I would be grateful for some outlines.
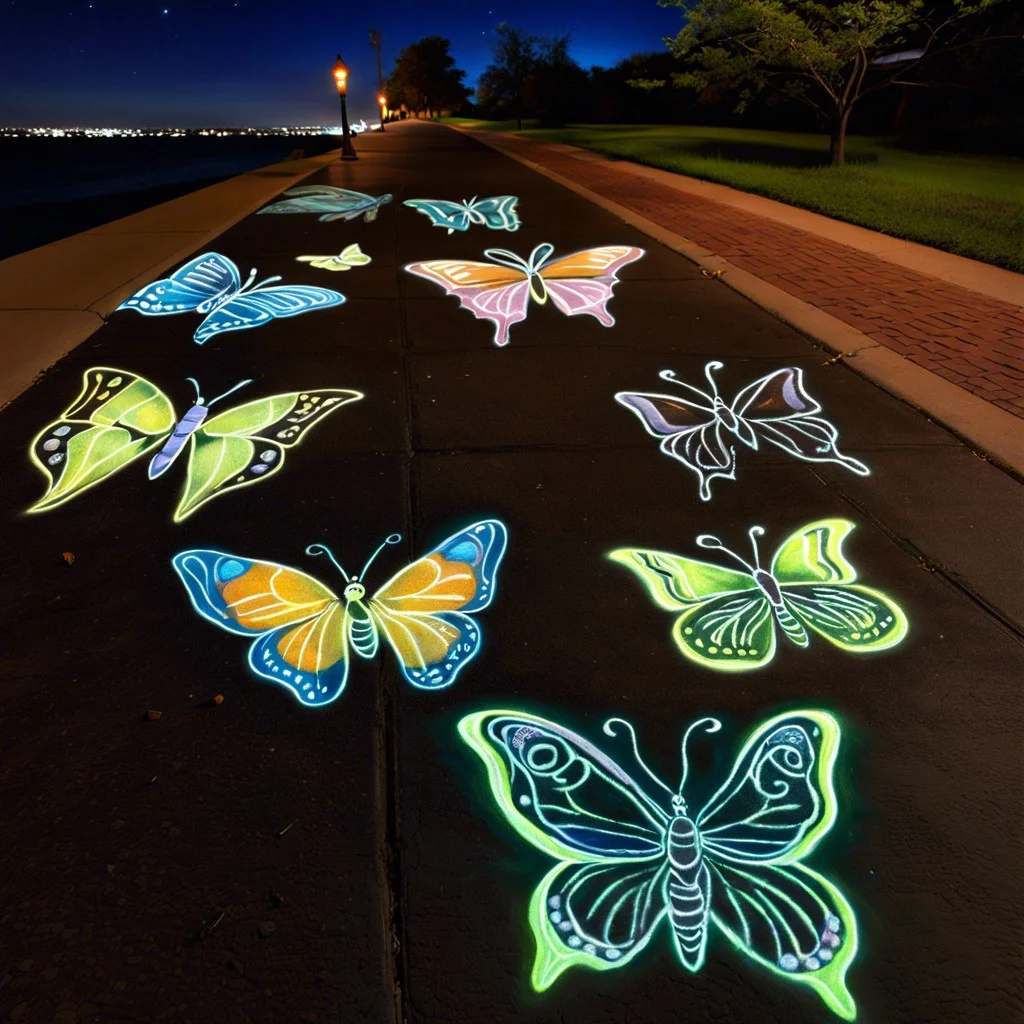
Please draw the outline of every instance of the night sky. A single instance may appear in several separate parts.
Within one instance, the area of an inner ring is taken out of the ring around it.
[[[660,8],[653,0],[519,0],[516,4],[438,0],[359,3],[355,0],[166,0],[162,3],[139,0],[0,0],[0,126],[121,126],[284,125],[333,123],[337,118],[337,99],[330,70],[339,49],[351,69],[350,114],[372,118],[376,79],[375,56],[367,32],[374,25],[383,31],[385,77],[401,47],[427,35],[440,34],[452,40],[452,52],[471,87],[488,62],[496,25],[503,20],[537,35],[571,32],[573,57],[584,66],[609,65],[634,52],[656,50],[681,26],[681,10]]]

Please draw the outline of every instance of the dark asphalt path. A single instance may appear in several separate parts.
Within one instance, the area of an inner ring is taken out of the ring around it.
[[[261,273],[342,290],[346,305],[193,345],[197,316],[146,318],[123,311],[0,414],[3,469],[0,602],[3,612],[0,790],[0,1017],[35,1024],[146,1022],[269,1024],[340,1021],[797,1024],[838,1019],[810,989],[780,980],[711,932],[706,963],[696,975],[682,970],[664,925],[637,959],[617,971],[570,970],[539,996],[529,986],[534,944],[526,919],[531,892],[555,861],[526,843],[498,814],[480,762],[457,737],[459,719],[483,708],[519,709],[550,718],[600,744],[607,717],[632,721],[645,759],[672,788],[678,782],[680,736],[693,720],[715,714],[724,726],[693,755],[695,807],[721,783],[741,742],[772,715],[802,707],[832,712],[843,726],[835,777],[838,821],[807,862],[842,889],[858,917],[860,948],[846,978],[862,1021],[1008,1024],[1021,1019],[1022,628],[1020,486],[917,413],[822,355],[812,344],[679,256],[549,180],[443,127],[413,125],[358,139],[360,163],[332,166],[319,180],[395,198],[375,222],[319,224],[314,216],[248,217],[210,247]],[[491,516],[505,521],[510,538],[494,604],[480,615],[485,648],[449,690],[416,692],[401,679],[390,652],[353,663],[342,698],[317,711],[246,672],[245,642],[194,615],[169,561],[180,549],[210,547],[298,566],[340,589],[325,560],[305,557],[306,545],[326,542],[351,571],[393,530],[405,539],[381,555],[370,578],[378,583],[460,527]],[[88,366],[124,367],[153,380],[185,411],[196,376],[208,398],[251,376],[250,397],[308,388],[355,388],[367,396],[319,424],[272,480],[210,503],[177,527],[170,521],[182,474],[147,480],[142,461],[46,515],[21,514],[45,489],[27,454],[32,437],[73,399]],[[769,668],[739,675],[714,674],[684,661],[670,636],[672,620],[606,552],[629,545],[702,558],[695,536],[710,532],[743,553],[750,525],[766,527],[765,552],[803,524],[830,516],[856,523],[845,550],[864,581],[899,600],[911,624],[907,640],[885,653],[855,657],[817,638],[803,651],[783,639]],[[613,396],[618,390],[665,391],[661,368],[699,385],[707,360],[720,359],[723,395],[781,366],[803,367],[807,388],[839,428],[841,449],[873,468],[869,478],[767,451],[741,451],[736,482],[716,480],[711,504],[698,501],[694,476],[667,457]],[[647,257],[625,268],[611,305],[616,327],[536,306],[503,350],[455,299],[401,269],[406,263],[508,248],[522,254],[549,240],[560,254],[605,243],[642,246]],[[522,229],[447,235],[402,203],[403,198],[517,194]],[[334,275],[294,262],[296,254],[335,252],[357,241],[373,264]]]

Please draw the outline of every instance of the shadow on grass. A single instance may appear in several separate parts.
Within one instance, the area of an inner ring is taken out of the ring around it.
[[[775,167],[812,168],[829,166],[828,148],[817,149],[753,142],[722,140],[706,140],[696,144],[678,147],[678,151],[710,159],[718,159],[746,163],[757,163]],[[879,154],[870,152],[847,151],[846,164],[877,164]]]

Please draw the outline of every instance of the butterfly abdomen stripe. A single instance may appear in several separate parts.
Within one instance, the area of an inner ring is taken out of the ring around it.
[[[378,643],[378,633],[375,625],[369,617],[363,619],[352,614],[349,633],[352,645],[355,651],[364,658],[371,658],[376,654]]]
[[[709,874],[703,862],[700,839],[694,821],[680,814],[670,824],[667,841],[669,872],[666,888],[671,922],[683,960],[691,969],[695,969],[703,958],[709,903]]]

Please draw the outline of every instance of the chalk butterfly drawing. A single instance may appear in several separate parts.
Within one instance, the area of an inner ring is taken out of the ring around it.
[[[319,707],[333,702],[346,687],[350,650],[366,659],[376,655],[382,635],[395,654],[405,680],[420,689],[439,689],[450,685],[481,648],[481,628],[471,615],[489,606],[507,541],[506,529],[499,520],[483,520],[454,534],[426,555],[401,570],[368,599],[363,577],[384,546],[400,542],[401,536],[393,533],[381,544],[358,576],[348,576],[327,547],[316,543],[306,549],[308,555],[326,555],[346,580],[341,598],[318,580],[296,569],[266,561],[244,558],[217,550],[187,550],[176,555],[172,562],[200,616],[230,632],[255,638],[247,659],[255,675],[287,687],[303,704]]]
[[[800,528],[779,546],[767,571],[760,566],[757,538],[765,533],[761,526],[750,527],[749,535],[753,549],[753,565],[723,546],[717,538],[706,534],[696,537],[698,547],[725,552],[743,568],[738,570],[658,551],[618,549],[607,556],[633,570],[642,579],[655,603],[671,612],[681,612],[672,634],[683,655],[704,667],[731,672],[750,671],[767,665],[775,655],[777,627],[798,647],[807,648],[811,631],[849,653],[868,653],[889,649],[904,640],[909,624],[900,606],[884,594],[856,582],[857,572],[843,554],[842,543],[855,524],[842,518],[815,521]]]
[[[704,367],[711,393],[680,381],[672,370],[663,370],[658,376],[677,385],[681,393],[672,395],[625,392],[616,393],[615,399],[638,415],[650,435],[662,438],[661,449],[698,475],[701,500],[711,499],[711,481],[717,477],[735,480],[735,460],[734,438],[755,451],[763,440],[807,462],[826,462],[838,464],[861,476],[869,475],[869,468],[856,459],[842,454],[837,448],[838,430],[819,414],[822,407],[805,391],[802,369],[787,367],[763,376],[739,391],[728,406],[719,395],[713,373],[725,364],[713,360]]]
[[[427,216],[433,226],[447,229],[447,234],[451,235],[455,231],[467,231],[471,225],[481,225],[493,230],[517,231],[520,226],[520,219],[515,209],[519,197],[506,195],[458,202],[433,199],[418,199],[406,200],[404,204]]]
[[[290,199],[278,201],[258,211],[259,214],[293,214],[320,213],[320,222],[332,222],[338,220],[350,221],[362,216],[365,223],[374,222],[382,205],[392,202],[393,194],[374,196],[347,189],[326,185],[310,185],[291,188],[282,193]]]
[[[714,734],[721,726],[716,718],[701,718],[687,729],[682,742],[683,778],[675,793],[647,768],[640,756],[632,726],[620,718],[606,721],[603,732],[614,737],[619,725],[629,732],[636,769],[632,774],[584,738],[553,721],[514,710],[489,710],[463,717],[458,728],[463,739],[485,762],[493,797],[510,825],[526,840],[558,861],[535,889],[527,912],[537,947],[531,982],[541,992],[573,965],[609,971],[626,965],[648,944],[663,920],[669,925],[678,961],[691,973],[702,967],[711,933],[724,934],[733,947],[780,978],[813,989],[835,1014],[852,1021],[857,1012],[844,978],[858,948],[855,915],[838,887],[803,863],[837,818],[832,772],[840,741],[839,723],[824,711],[800,710],[777,716],[759,726],[743,746],[726,781],[696,814],[689,809],[687,743],[695,729]]]
[[[145,286],[119,306],[117,310],[133,310],[147,316],[163,316],[192,311],[206,317],[194,333],[195,342],[201,345],[217,334],[263,326],[275,320],[300,315],[315,309],[328,308],[345,303],[345,297],[336,291],[308,285],[266,286],[281,279],[278,274],[253,285],[257,272],[254,268],[243,285],[237,265],[227,257],[212,252],[198,256],[173,273],[170,277]]]
[[[486,263],[461,260],[436,260],[406,265],[405,270],[441,285],[449,295],[457,296],[462,307],[470,310],[476,318],[489,320],[495,324],[494,343],[501,346],[508,343],[510,326],[526,318],[531,299],[541,305],[550,297],[556,308],[569,317],[588,313],[608,328],[616,322],[607,309],[619,271],[645,254],[643,249],[626,246],[608,246],[580,251],[549,262],[555,246],[545,243],[536,247],[526,260],[507,250],[489,249],[483,254],[492,262]]]
[[[297,262],[309,263],[316,268],[344,272],[355,267],[367,265],[371,262],[371,258],[361,251],[360,247],[356,242],[347,246],[338,255],[304,255],[296,257]]]
[[[147,379],[127,371],[108,367],[93,367],[84,372],[82,390],[77,399],[33,440],[30,450],[32,460],[49,480],[48,491],[28,512],[42,512],[56,507],[101,482],[144,455],[153,453],[147,470],[150,480],[162,476],[187,449],[186,479],[174,517],[178,523],[211,499],[272,477],[284,464],[286,450],[298,444],[312,426],[344,405],[362,398],[362,392],[342,389],[322,389],[274,395],[239,405],[209,417],[213,404],[252,381],[245,380],[208,403],[200,396],[198,383],[191,378],[197,400],[179,420],[169,398]]]

